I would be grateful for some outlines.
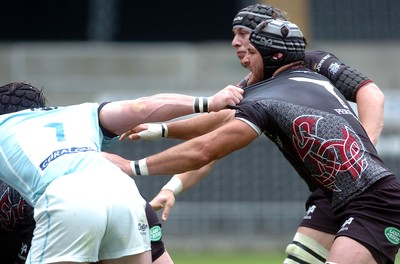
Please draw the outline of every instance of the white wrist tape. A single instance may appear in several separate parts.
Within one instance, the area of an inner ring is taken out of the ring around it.
[[[144,159],[132,161],[130,163],[131,169],[133,173],[133,175],[149,175],[149,174],[146,162],[146,158],[144,158]]]
[[[154,140],[163,137],[167,137],[168,135],[168,128],[166,124],[164,123],[150,123],[146,125],[148,125],[148,129],[140,132],[138,132],[138,136],[143,139],[146,140]]]
[[[209,112],[209,101],[210,101],[208,97],[195,97],[193,105],[194,113],[198,113]]]
[[[165,189],[170,190],[175,194],[173,195],[177,195],[182,192],[183,188],[183,184],[181,180],[178,177],[174,176],[173,176],[168,183],[163,186],[162,189],[163,190]]]

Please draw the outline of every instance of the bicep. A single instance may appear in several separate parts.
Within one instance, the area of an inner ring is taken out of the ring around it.
[[[201,114],[191,118],[176,121],[167,123],[168,127],[168,137],[178,139],[190,139],[199,136],[203,135],[223,125],[229,121],[233,119],[234,114],[234,110],[222,110],[218,112],[213,112],[205,114]]]
[[[217,129],[212,132],[213,136],[210,140],[211,144],[210,149],[218,149],[220,153],[216,153],[216,159],[221,158],[235,151],[245,147],[258,137],[259,135],[254,128],[247,123],[238,119],[234,119],[223,126]]]

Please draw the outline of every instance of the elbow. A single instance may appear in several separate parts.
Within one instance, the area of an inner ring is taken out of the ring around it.
[[[217,150],[210,145],[211,144],[206,143],[202,142],[204,143],[197,143],[195,147],[196,155],[193,155],[193,163],[195,163],[197,168],[200,168],[204,166],[217,159],[218,159]]]
[[[377,101],[378,102],[382,105],[384,105],[385,100],[385,96],[382,90],[380,89],[376,86],[376,88],[373,92],[373,96]]]
[[[375,101],[383,106],[385,101],[385,96],[382,90],[374,83],[371,83],[368,85],[367,86],[369,89],[370,96],[375,99]]]

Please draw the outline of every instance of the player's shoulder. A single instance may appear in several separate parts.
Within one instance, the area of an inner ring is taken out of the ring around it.
[[[322,50],[306,50],[305,55],[306,62],[307,61],[318,61],[325,60],[329,58],[333,58],[337,59],[337,58],[333,53]]]

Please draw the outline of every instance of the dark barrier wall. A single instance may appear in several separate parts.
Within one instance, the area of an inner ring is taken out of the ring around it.
[[[226,0],[222,1],[205,0],[199,1],[165,1],[161,0],[149,1],[115,0],[48,0],[30,1],[2,1],[0,5],[2,11],[2,23],[0,23],[0,40],[15,41],[84,41],[88,40],[103,41],[193,41],[226,40],[231,39],[231,23],[234,15],[241,5],[239,1]]]
[[[380,1],[370,0],[337,0],[333,1],[329,0],[313,0],[311,3],[311,24],[314,40],[396,40],[400,39],[400,1],[384,0]]]
[[[2,21],[0,25],[0,41],[156,41],[193,41],[191,42],[230,40],[232,35],[231,30],[231,22],[234,16],[239,9],[257,1],[240,0],[166,1],[161,0],[149,1],[115,0],[46,0],[32,1],[2,1],[0,5],[2,11]],[[298,0],[294,2],[289,0],[272,0],[270,1],[261,1],[278,7],[289,12],[289,19],[300,25],[307,37],[313,40],[348,40],[369,39],[375,40],[400,38],[400,1],[386,0],[379,1],[373,0]]]

